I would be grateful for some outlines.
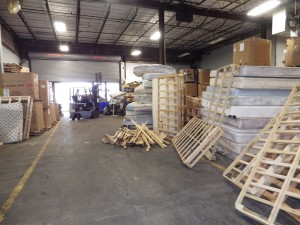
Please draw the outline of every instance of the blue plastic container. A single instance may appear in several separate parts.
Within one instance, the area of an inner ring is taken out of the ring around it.
[[[109,102],[99,102],[99,112],[102,113],[103,113],[103,109],[109,105]]]

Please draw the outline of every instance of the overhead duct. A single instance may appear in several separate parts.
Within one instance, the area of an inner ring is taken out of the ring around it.
[[[177,5],[176,14],[176,20],[180,22],[184,22],[189,23],[193,21],[193,14],[191,8],[191,6],[190,5],[181,3]]]

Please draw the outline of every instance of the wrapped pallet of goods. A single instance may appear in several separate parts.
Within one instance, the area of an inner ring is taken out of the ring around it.
[[[50,108],[46,108],[48,109],[43,109],[43,115],[45,127],[47,130],[51,129],[52,125],[51,120],[51,113]]]

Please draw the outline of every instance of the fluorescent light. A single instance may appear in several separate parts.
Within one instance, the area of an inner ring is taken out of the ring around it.
[[[247,14],[247,15],[252,16],[257,16],[265,13],[273,9],[278,6],[281,2],[277,0],[273,0],[265,2],[250,10]]]
[[[191,53],[187,52],[185,53],[184,53],[178,56],[180,58],[184,57],[188,55],[191,55],[189,54]]]
[[[133,50],[131,53],[132,56],[137,56],[141,54],[141,51],[139,50]]]
[[[64,52],[68,52],[69,50],[69,46],[67,45],[60,45],[60,51]]]
[[[66,24],[62,22],[57,21],[54,23],[55,29],[57,32],[66,32]]]
[[[215,44],[221,41],[226,40],[224,39],[226,38],[223,37],[219,38],[209,42],[208,44],[211,45]]]
[[[151,40],[159,40],[161,36],[161,35],[159,31],[154,32],[151,36],[150,39]]]

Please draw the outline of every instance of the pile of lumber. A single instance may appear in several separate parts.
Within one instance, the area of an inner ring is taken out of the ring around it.
[[[123,127],[118,130],[113,136],[107,134],[102,138],[103,143],[116,144],[114,145],[120,146],[124,148],[126,148],[129,146],[133,146],[137,145],[142,146],[147,146],[146,151],[149,151],[151,149],[151,145],[157,144],[162,148],[168,147],[167,146],[168,142],[164,140],[167,136],[163,133],[155,132],[151,130],[149,130],[146,123],[139,125],[135,122],[132,119],[132,123],[136,126],[136,129],[132,130],[128,129],[127,127]]]
[[[20,73],[20,71],[22,67],[17,64],[13,63],[4,63],[4,72],[7,73]]]

